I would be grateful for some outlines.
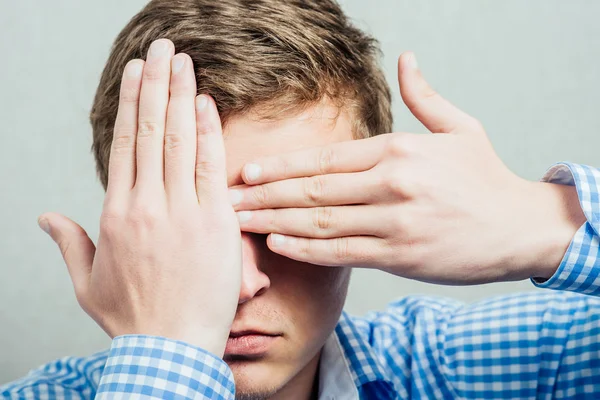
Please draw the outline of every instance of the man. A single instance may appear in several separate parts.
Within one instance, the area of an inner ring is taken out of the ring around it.
[[[56,213],[43,214],[39,223],[59,245],[81,306],[113,339],[111,349],[86,358],[66,358],[47,365],[0,389],[5,398],[148,398],[331,399],[592,397],[600,395],[600,244],[600,170],[566,163],[552,167],[544,179],[555,183],[527,182],[513,175],[496,156],[480,124],[442,99],[426,85],[410,52],[399,59],[401,96],[411,111],[434,135],[391,133],[390,95],[376,61],[375,41],[350,25],[334,1],[155,0],[131,20],[117,39],[100,82],[91,116],[99,177],[107,192],[96,247],[79,225]],[[535,285],[564,291],[497,298],[468,306],[444,298],[403,297],[385,310],[358,319],[342,312],[352,267],[377,268],[399,276],[443,284],[470,284],[531,278]]]

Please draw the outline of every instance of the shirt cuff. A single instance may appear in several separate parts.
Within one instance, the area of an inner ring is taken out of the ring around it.
[[[572,240],[556,272],[550,279],[543,281],[532,278],[532,282],[536,287],[558,290],[566,290],[586,294],[600,296],[600,170],[589,166],[569,163],[560,163],[552,166],[542,178],[542,182],[546,182],[567,185],[576,186],[581,207],[587,220],[579,229]]]
[[[235,388],[233,375],[227,364],[221,359],[205,350],[183,342],[155,336],[135,335],[124,335],[113,338],[111,347],[98,389],[96,399],[210,399],[227,400],[235,398]]]

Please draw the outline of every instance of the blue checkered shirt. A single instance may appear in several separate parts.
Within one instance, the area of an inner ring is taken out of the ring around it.
[[[555,290],[497,297],[470,305],[444,298],[417,296],[406,297],[392,303],[384,311],[372,312],[361,318],[342,313],[338,324],[323,348],[319,381],[319,399],[366,399],[445,398],[494,399],[600,398],[600,170],[581,165],[562,163],[550,168],[544,177],[545,181],[576,186],[587,221],[576,233],[555,275],[545,282],[531,281],[536,286]],[[114,338],[110,349],[85,358],[62,358],[32,371],[24,378],[0,387],[0,395],[10,399],[235,399],[235,387],[232,372],[223,360],[199,348],[166,338],[140,335],[127,335]]]

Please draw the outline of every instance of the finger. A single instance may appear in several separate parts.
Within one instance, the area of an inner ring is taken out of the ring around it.
[[[417,66],[416,59],[412,52],[408,52],[401,55],[398,62],[398,71],[400,90],[402,98],[404,102],[415,117],[429,130],[434,133],[451,133],[463,128],[470,128],[478,125],[476,120],[450,103],[433,90],[430,85],[426,82]]]
[[[355,173],[320,175],[301,178],[295,178],[252,186],[230,188],[230,197],[236,210],[250,210],[274,208],[289,208],[362,204],[369,204],[377,200],[376,192],[378,187],[377,180],[367,171]]]
[[[170,68],[170,63],[175,48],[170,40],[161,39],[151,43],[143,73],[139,109],[137,143],[136,147],[137,161],[137,174],[135,186],[141,190],[154,192],[159,188],[164,189],[164,134],[166,119],[166,114],[169,96]]]
[[[217,202],[228,202],[228,197],[225,150],[221,122],[215,102],[209,95],[200,95],[196,97],[196,118],[197,140],[197,148],[195,172],[196,180],[196,189],[199,203],[201,203],[205,200],[213,200]]]
[[[324,146],[301,150],[281,155],[266,157],[245,165],[242,174],[244,181],[248,184],[258,184],[292,178],[337,173],[359,172],[370,169],[380,160],[384,150],[385,142],[381,136],[387,135],[379,135],[372,138],[340,142]]]
[[[343,237],[332,239],[311,239],[294,237],[275,234],[271,234],[267,239],[268,246],[273,252],[298,261],[324,266],[363,268],[375,268],[377,261],[385,251],[385,240],[377,238],[366,236]]]
[[[343,206],[337,207],[291,208],[269,210],[241,211],[237,213],[241,231],[264,234],[269,233],[278,233],[286,235],[309,238],[333,238],[337,237],[366,235],[375,236],[383,236],[385,232],[385,224],[374,223],[374,221],[384,221],[388,218],[383,208],[372,206]]]
[[[39,217],[38,222],[41,228],[45,230],[44,220],[49,228],[47,232],[58,246],[66,264],[78,298],[88,286],[91,271],[96,248],[84,229],[79,225],[68,218],[59,214],[51,213],[46,213]]]
[[[165,189],[169,198],[177,201],[183,196],[196,196],[194,170],[196,155],[196,123],[195,106],[196,82],[191,58],[185,54],[178,54],[172,58],[172,72],[170,88],[170,97],[168,107],[165,134]]]
[[[131,60],[126,66],[122,77],[118,110],[114,129],[109,162],[109,176],[107,188],[107,197],[119,196],[130,191],[134,185],[136,172],[135,153],[139,100],[141,85],[141,76],[145,64],[143,60]]]

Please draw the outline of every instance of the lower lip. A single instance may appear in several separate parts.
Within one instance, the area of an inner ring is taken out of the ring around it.
[[[225,355],[255,356],[266,353],[278,337],[279,336],[270,336],[254,334],[255,335],[246,335],[228,339],[225,350]]]

